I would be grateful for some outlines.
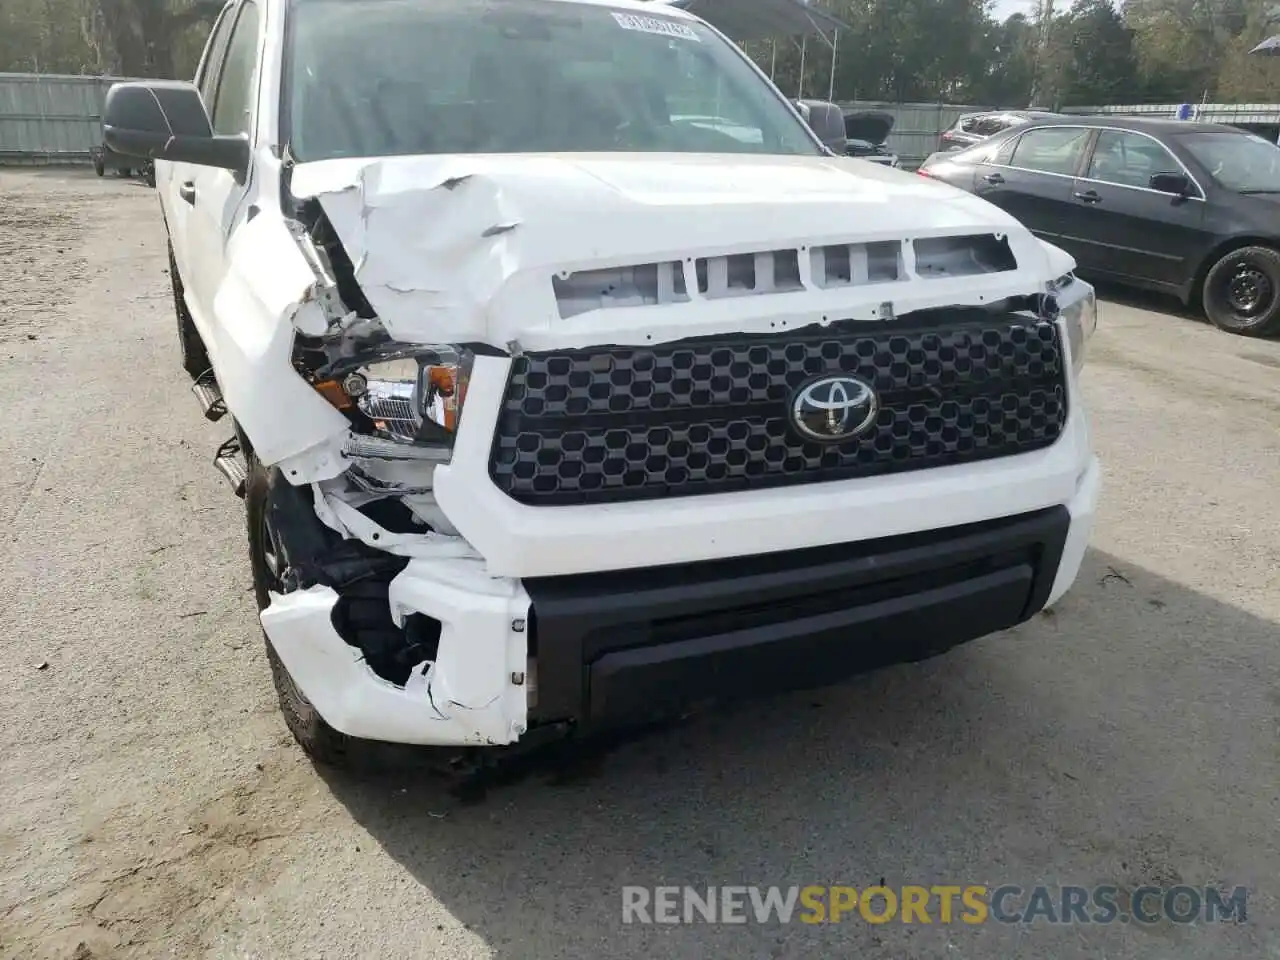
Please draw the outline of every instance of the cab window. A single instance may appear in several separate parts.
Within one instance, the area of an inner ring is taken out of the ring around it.
[[[206,47],[206,52],[195,79],[195,84],[199,90],[207,111],[211,111],[218,77],[218,69],[222,62],[233,17],[229,6],[220,14]]]
[[[227,46],[226,56],[219,78],[212,119],[215,132],[224,135],[246,134],[250,132],[251,109],[256,87],[260,18],[258,6],[252,2],[245,2],[241,8]]]

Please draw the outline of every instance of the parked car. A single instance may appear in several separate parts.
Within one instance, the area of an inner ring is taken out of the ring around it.
[[[108,142],[130,156],[155,157],[182,355],[207,418],[233,422],[215,461],[247,504],[248,564],[286,724],[313,758],[342,763],[366,740],[489,748],[683,711],[705,700],[821,685],[875,666],[925,657],[1023,621],[1057,601],[1076,579],[1093,523],[1100,480],[1078,382],[1097,302],[1069,256],[994,207],[903,172],[850,163],[823,145],[845,138],[839,107],[811,110],[812,128],[734,44],[691,14],[640,0],[366,0],[231,0],[218,17],[194,82],[121,82],[107,96]]]
[[[1173,294],[1187,304],[1199,302],[1212,323],[1238,334],[1265,335],[1280,332],[1280,147],[1254,135],[1225,125],[1109,117],[1072,117],[1027,123],[962,152],[936,155],[918,172],[974,193],[1014,215],[1038,236],[1072,253],[1085,274]]]
[[[938,151],[943,152],[963,149],[994,135],[1034,120],[1052,119],[1062,115],[1043,111],[1018,111],[1012,110],[971,113],[960,116],[954,125],[940,136]]]
[[[881,111],[849,111],[844,114],[847,155],[896,168],[900,166],[899,157],[884,145],[895,124],[894,114]]]
[[[90,148],[90,158],[97,176],[104,177],[107,170],[113,170],[123,177],[131,177],[136,171],[149,186],[155,186],[155,177],[154,162],[149,159],[126,156],[113,150],[105,142]]]

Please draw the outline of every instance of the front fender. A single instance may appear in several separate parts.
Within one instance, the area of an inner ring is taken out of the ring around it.
[[[259,460],[265,465],[282,464],[291,483],[311,482],[339,475],[347,466],[339,451],[350,429],[347,420],[318,394],[297,372],[292,361],[296,314],[311,303],[310,299],[316,278],[282,219],[264,212],[237,229],[228,246],[228,269],[214,296],[207,347],[227,408],[245,434]],[[313,451],[308,468],[289,467],[282,462]]]

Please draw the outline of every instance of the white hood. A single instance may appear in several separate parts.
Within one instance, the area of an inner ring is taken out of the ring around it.
[[[976,197],[926,178],[841,158],[618,154],[438,156],[326,161],[300,165],[293,170],[292,191],[297,198],[317,197],[352,260],[361,288],[393,337],[411,341],[477,340],[503,345],[515,340],[526,346],[656,341],[671,327],[685,336],[719,329],[766,329],[795,316],[813,323],[835,308],[844,316],[876,316],[874,306],[892,299],[900,312],[920,306],[989,301],[999,290],[991,285],[996,276],[922,280],[916,276],[893,283],[737,299],[730,314],[722,301],[693,301],[641,310],[603,310],[565,320],[557,309],[551,277],[584,270],[796,248],[992,233],[1006,236],[1019,268],[997,275],[1006,295],[1038,288],[1050,277],[1044,249],[1015,219]]]

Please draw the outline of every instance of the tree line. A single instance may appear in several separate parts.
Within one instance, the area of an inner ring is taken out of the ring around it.
[[[1271,102],[1280,100],[1280,60],[1247,55],[1248,50],[1270,34],[1280,33],[1280,8],[1274,0],[1076,0],[1039,0],[1035,12],[995,19],[988,0],[812,0],[848,25],[839,37],[834,82],[834,99],[964,103],[1011,107],[1054,107],[1116,103]],[[0,71],[190,78],[221,0],[0,0]],[[790,94],[803,88],[806,95],[825,97],[829,88],[831,49],[813,38],[800,47],[791,41],[749,44],[748,51]]]

